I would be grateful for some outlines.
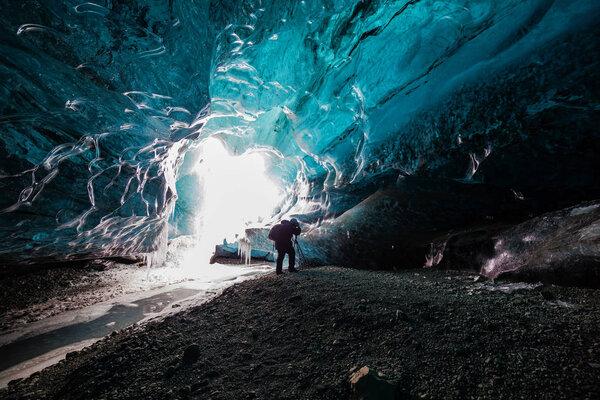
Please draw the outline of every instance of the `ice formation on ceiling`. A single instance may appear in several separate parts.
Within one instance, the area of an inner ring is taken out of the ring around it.
[[[269,172],[289,196],[278,213],[296,212],[313,221],[352,206],[372,192],[371,184],[390,171],[406,174],[423,173],[470,182],[484,181],[511,188],[516,192],[550,193],[557,188],[579,191],[598,187],[597,175],[589,171],[572,180],[573,172],[595,168],[598,118],[598,71],[598,29],[599,3],[585,0],[430,1],[338,0],[303,1],[147,0],[61,1],[17,0],[0,4],[0,129],[0,258],[7,262],[152,253],[165,243],[168,234],[188,233],[199,193],[191,176],[197,162],[196,149],[207,136],[220,137],[234,154],[261,148],[268,156]]]

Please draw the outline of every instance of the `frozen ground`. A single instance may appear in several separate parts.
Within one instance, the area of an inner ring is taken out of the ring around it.
[[[198,258],[181,243],[172,243],[166,262],[162,267],[149,268],[145,266],[116,264],[103,271],[69,271],[41,272],[37,279],[31,279],[30,288],[22,288],[24,292],[32,291],[40,293],[41,302],[31,304],[28,297],[19,298],[18,292],[10,303],[13,308],[3,310],[1,318],[0,353],[0,387],[5,387],[10,380],[25,377],[61,360],[70,352],[80,350],[112,332],[134,324],[140,325],[152,319],[161,318],[206,301],[212,298],[228,286],[269,272],[273,268],[268,264],[242,265],[211,264],[196,261],[204,258]]]

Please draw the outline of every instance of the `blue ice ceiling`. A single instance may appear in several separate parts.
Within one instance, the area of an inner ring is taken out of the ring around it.
[[[599,62],[598,20],[600,4],[591,0],[567,1],[280,1],[52,1],[14,0],[0,4],[0,191],[0,258],[7,262],[152,253],[165,244],[167,235],[189,233],[195,205],[202,194],[194,184],[195,151],[204,137],[219,136],[236,155],[258,147],[267,153],[272,176],[293,198],[280,212],[302,212],[307,222],[335,215],[357,204],[381,185],[406,173],[475,183],[483,182],[509,188],[548,209],[598,194]]]

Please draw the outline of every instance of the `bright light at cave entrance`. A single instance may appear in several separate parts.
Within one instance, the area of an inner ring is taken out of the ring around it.
[[[196,169],[202,189],[202,196],[198,217],[197,226],[200,243],[200,248],[210,254],[214,250],[214,246],[223,242],[223,238],[234,242],[236,234],[243,235],[245,229],[250,223],[260,222],[263,218],[271,216],[273,211],[281,199],[281,193],[275,183],[267,176],[264,155],[259,152],[249,152],[239,156],[232,156],[217,139],[208,139],[203,143],[201,160]]]

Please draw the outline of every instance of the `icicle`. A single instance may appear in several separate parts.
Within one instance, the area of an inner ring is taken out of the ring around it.
[[[442,261],[444,253],[446,246],[446,241],[440,242],[434,242],[430,244],[430,252],[426,255],[426,259],[425,263],[423,267],[426,268],[430,268],[437,265]]]
[[[250,264],[252,248],[249,239],[244,237],[238,240],[238,255],[242,258],[244,259],[244,263],[246,264]]]
[[[168,249],[168,225],[166,221],[162,225],[161,232],[157,236],[155,242],[156,246],[156,250],[148,253],[143,254],[144,259],[147,266],[147,280],[149,277],[150,269],[154,267],[159,267],[165,263]]]

